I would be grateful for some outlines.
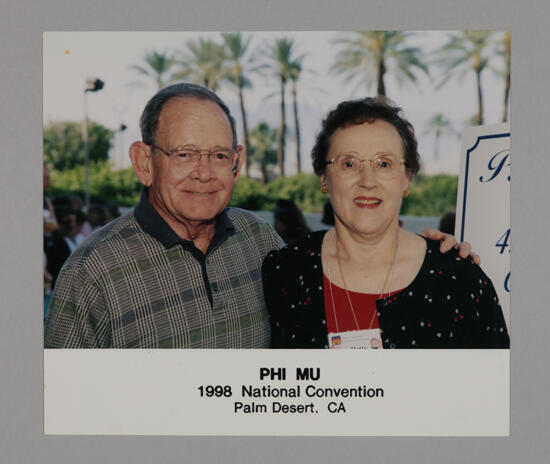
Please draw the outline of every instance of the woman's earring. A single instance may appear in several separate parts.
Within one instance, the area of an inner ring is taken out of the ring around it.
[[[328,193],[328,185],[326,183],[322,183],[321,192],[325,194]]]
[[[405,198],[408,197],[408,196],[410,192],[408,188],[406,188],[403,193],[403,197]]]

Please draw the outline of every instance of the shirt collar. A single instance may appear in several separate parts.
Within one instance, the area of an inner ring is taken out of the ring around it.
[[[159,241],[167,249],[179,244],[183,245],[184,247],[194,249],[195,247],[192,241],[183,239],[177,235],[151,204],[149,201],[149,188],[145,186],[142,190],[139,203],[134,209],[134,214],[138,223],[144,231]],[[224,240],[235,232],[235,226],[225,210],[217,216],[215,224],[215,232],[208,249],[207,254]]]

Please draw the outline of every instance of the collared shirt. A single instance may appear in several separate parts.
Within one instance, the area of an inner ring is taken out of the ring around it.
[[[205,255],[190,241],[181,239],[167,224],[148,201],[147,189],[143,190],[139,205],[132,211],[110,223],[88,237],[66,262],[56,285],[46,324],[45,348],[263,348],[269,345],[269,329],[261,282],[261,267],[263,259],[270,250],[281,247],[282,241],[270,226],[251,213],[237,208],[227,208],[215,221],[215,234]]]

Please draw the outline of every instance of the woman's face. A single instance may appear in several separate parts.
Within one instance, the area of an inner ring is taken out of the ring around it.
[[[402,139],[394,126],[383,120],[376,120],[372,123],[364,123],[339,129],[331,136],[327,161],[343,154],[352,154],[363,160],[386,159],[393,160],[398,164],[397,171],[389,180],[375,170],[369,161],[364,162],[362,169],[352,175],[342,176],[334,165],[328,165],[325,172],[320,179],[327,183],[335,214],[335,220],[352,232],[364,234],[374,237],[383,235],[389,227],[398,226],[398,216],[404,191],[408,187],[410,179],[403,164],[404,154]]]

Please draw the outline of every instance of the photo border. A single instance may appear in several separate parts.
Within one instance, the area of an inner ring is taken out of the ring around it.
[[[215,14],[213,5],[222,7],[226,2],[146,2],[142,0],[99,1],[61,0],[47,4],[33,0],[18,2],[7,0],[2,7],[0,55],[4,64],[0,77],[4,117],[0,130],[3,152],[0,162],[3,227],[2,262],[1,361],[3,385],[1,398],[2,428],[0,443],[5,462],[78,463],[143,462],[218,462],[222,456],[225,463],[240,462],[328,461],[412,463],[439,462],[530,463],[545,462],[549,448],[546,419],[550,408],[547,393],[550,380],[544,346],[550,315],[541,290],[548,286],[547,213],[548,187],[544,187],[550,163],[544,138],[549,122],[546,79],[550,72],[550,61],[541,39],[547,35],[546,21],[550,14],[550,5],[543,0],[533,0],[521,10],[510,0],[468,0],[461,2],[427,0],[405,3],[385,1],[299,2],[284,0],[258,3],[236,0],[224,15]],[[409,30],[511,29],[512,33],[512,150],[530,163],[516,163],[512,169],[512,227],[515,239],[511,258],[514,275],[512,298],[512,319],[511,438],[369,438],[147,437],[44,437],[43,427],[42,313],[40,232],[42,98],[42,31],[56,30],[185,30],[302,30],[404,29]]]

